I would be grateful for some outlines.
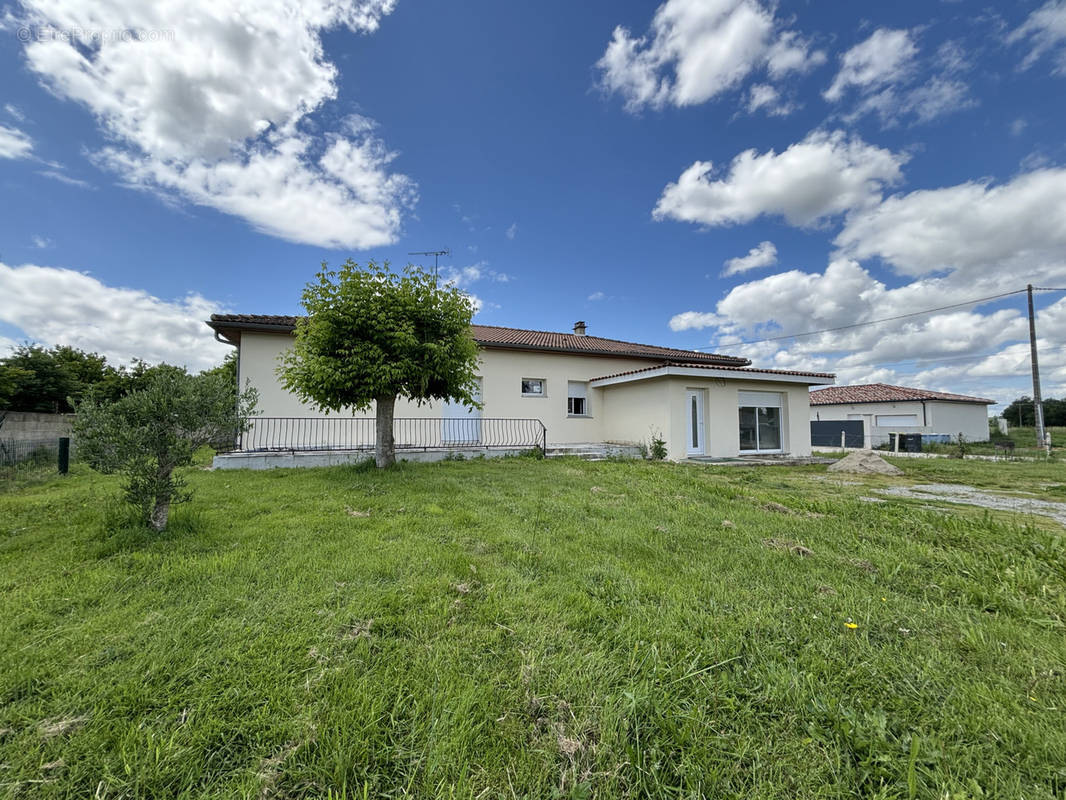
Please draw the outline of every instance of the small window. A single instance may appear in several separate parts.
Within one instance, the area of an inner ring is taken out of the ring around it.
[[[568,415],[575,416],[588,416],[587,389],[587,382],[569,381],[568,386],[567,411]]]
[[[546,381],[542,379],[523,378],[521,381],[521,392],[523,396],[532,397],[542,397],[546,395]]]

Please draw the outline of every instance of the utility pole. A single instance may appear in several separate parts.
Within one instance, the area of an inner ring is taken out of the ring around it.
[[[1035,328],[1035,316],[1033,300],[1033,287],[1030,283],[1027,287],[1030,340],[1031,350],[1031,363],[1033,383],[1033,400],[1034,404],[1037,445],[1041,447],[1045,446],[1045,431],[1043,409],[1041,394],[1037,350],[1037,342]]]
[[[408,255],[421,255],[425,256],[432,255],[434,256],[434,278],[438,278],[438,260],[439,256],[450,256],[450,248],[446,248],[446,249],[434,251],[423,251],[409,252]]]

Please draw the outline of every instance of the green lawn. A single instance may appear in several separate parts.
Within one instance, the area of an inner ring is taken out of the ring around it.
[[[1066,545],[1060,527],[1042,518],[901,500],[873,503],[858,499],[900,479],[839,479],[821,467],[764,469],[513,459],[411,466],[384,472],[355,468],[250,473],[191,471],[194,502],[175,511],[171,530],[160,537],[136,530],[114,500],[118,482],[75,466],[74,474],[0,492],[0,797],[266,797],[1061,798],[1066,792]],[[953,480],[1066,500],[1062,464],[899,460],[909,482]]]

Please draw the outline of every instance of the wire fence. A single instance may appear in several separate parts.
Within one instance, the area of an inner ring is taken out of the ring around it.
[[[59,469],[61,442],[59,436],[26,440],[9,438],[0,440],[0,480],[10,481],[22,475],[38,472],[55,471]],[[70,446],[68,453],[68,459],[73,461],[74,453],[73,443],[68,439]]]
[[[496,418],[466,417],[456,418],[395,418],[393,430],[396,450],[465,449],[519,449],[546,448],[546,429],[540,419]],[[249,429],[239,437],[239,450],[247,451],[373,450],[375,444],[376,419],[368,417],[258,417],[250,420]]]

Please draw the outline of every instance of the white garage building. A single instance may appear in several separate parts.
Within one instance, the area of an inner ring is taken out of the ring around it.
[[[997,402],[989,399],[894,385],[877,383],[865,385],[834,386],[813,390],[810,395],[811,421],[864,421],[865,447],[875,446],[886,442],[892,432],[944,435],[955,441],[961,432],[966,441],[988,441],[989,433],[987,406]]]

